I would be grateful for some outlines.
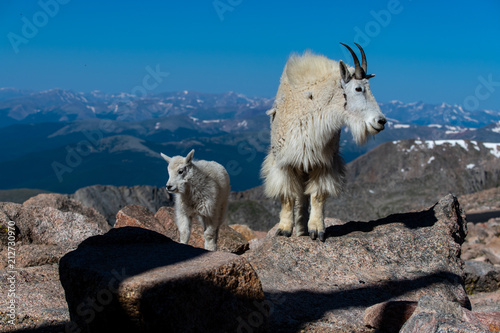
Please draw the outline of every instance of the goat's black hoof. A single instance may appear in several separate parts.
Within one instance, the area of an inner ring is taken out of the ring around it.
[[[317,236],[317,235],[316,231],[309,231],[309,234],[312,240],[316,240]]]
[[[286,230],[278,229],[276,233],[276,236],[281,236],[290,237],[292,233],[291,232],[291,231]]]
[[[319,239],[321,242],[325,242],[326,238],[326,236],[325,232],[321,231],[320,233],[319,231]]]

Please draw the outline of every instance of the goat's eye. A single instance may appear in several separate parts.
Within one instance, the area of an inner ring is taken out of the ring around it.
[[[361,87],[357,87],[354,89],[358,92],[362,92],[363,90],[363,88]]]
[[[179,169],[178,172],[179,175],[182,175],[184,173],[184,169]]]

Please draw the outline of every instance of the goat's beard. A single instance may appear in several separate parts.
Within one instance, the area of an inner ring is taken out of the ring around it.
[[[364,122],[356,122],[353,127],[352,125],[348,127],[352,134],[352,136],[357,145],[364,145],[367,141],[370,135],[371,135],[369,131],[367,126],[369,126]]]

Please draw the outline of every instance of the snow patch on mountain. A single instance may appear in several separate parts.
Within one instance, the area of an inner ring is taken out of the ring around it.
[[[481,152],[481,146],[489,150],[491,154],[500,159],[500,143],[482,142],[471,140],[419,140],[415,140],[413,144],[408,148],[403,149],[404,152],[409,153],[423,149],[432,150],[439,146],[444,146],[448,145],[452,147],[458,146],[467,151],[471,148]],[[432,157],[428,160],[427,164],[429,164],[436,158]],[[398,144],[402,141],[392,141],[393,144]]]
[[[491,155],[492,153],[495,157],[500,158],[500,143],[483,143],[483,144],[486,148],[490,149]]]
[[[247,120],[243,120],[243,121],[237,123],[237,127],[240,128],[248,128],[248,124]]]
[[[491,131],[497,133],[499,133],[500,135],[500,121],[499,121],[495,123],[495,127],[491,128]]]

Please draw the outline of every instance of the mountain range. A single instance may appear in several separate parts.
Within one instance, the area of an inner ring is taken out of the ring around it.
[[[159,155],[159,151],[170,155],[185,154],[192,148],[196,149],[195,158],[215,160],[224,165],[230,174],[233,191],[241,191],[260,185],[259,170],[269,145],[269,120],[264,112],[273,105],[273,99],[247,96],[233,92],[214,94],[184,91],[154,94],[138,98],[129,94],[108,94],[100,92],[80,93],[59,89],[37,92],[6,88],[0,88],[0,189],[33,188],[70,194],[82,187],[97,184],[124,186],[144,185],[163,186],[167,180],[166,165]],[[392,102],[379,104],[388,119],[387,128],[362,147],[356,146],[346,129],[342,136],[342,154],[348,163],[383,143],[405,139],[428,140],[473,140],[489,142],[500,142],[500,112],[491,110],[468,112],[459,106],[446,104],[432,105],[421,102],[414,103]]]
[[[175,115],[186,115],[204,120],[225,119],[231,118],[242,119],[250,118],[261,113],[271,107],[274,99],[257,97],[253,99],[234,92],[229,92],[222,94],[213,94],[183,91],[148,95],[140,98],[126,93],[108,94],[98,91],[86,93],[57,89],[38,92],[32,92],[10,88],[1,88],[0,93],[0,127],[17,123],[64,122],[79,120],[98,119],[107,119],[119,121],[139,121]]]
[[[95,91],[88,93],[59,89],[53,89],[45,91],[30,91],[11,88],[0,88],[0,127],[18,123],[63,122],[92,119],[107,119],[121,121],[139,121],[175,115],[185,115],[204,120],[235,119],[245,119],[260,115],[272,106],[274,99],[261,97],[248,97],[242,94],[231,92],[216,94],[203,93],[187,91],[152,94],[140,98],[127,93],[111,94]],[[500,111],[488,110],[467,111],[460,106],[443,103],[436,105],[428,104],[421,102],[405,103],[396,100],[385,103],[379,103],[382,110],[387,117],[398,123],[423,125],[442,124],[453,126],[478,128],[485,126],[496,120],[500,117]]]

